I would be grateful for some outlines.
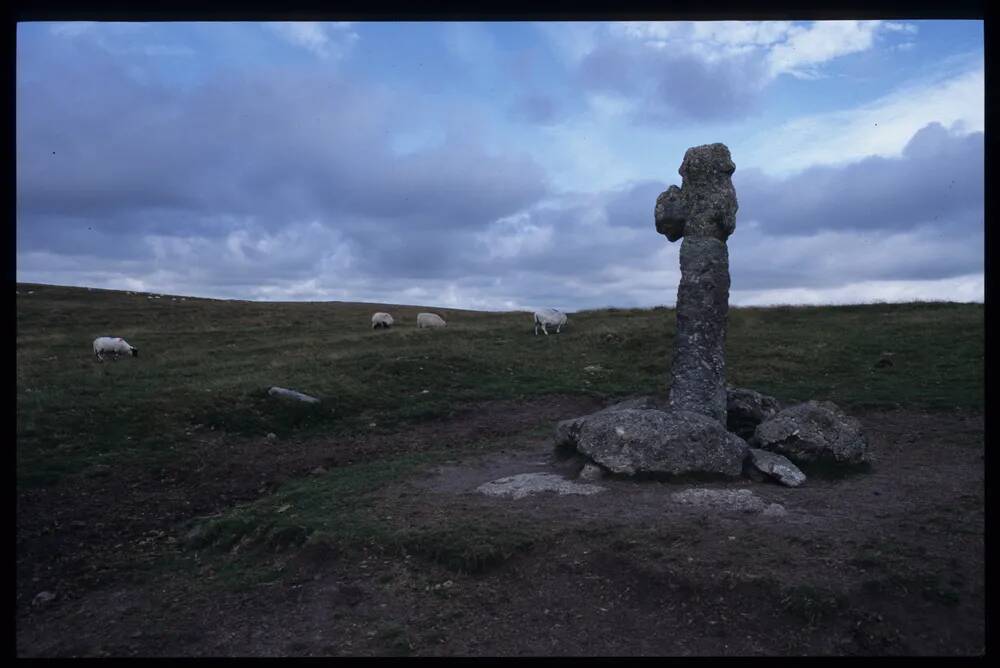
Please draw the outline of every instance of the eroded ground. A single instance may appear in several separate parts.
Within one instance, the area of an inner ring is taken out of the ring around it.
[[[698,483],[699,487],[746,489],[788,510],[783,517],[701,511],[672,504],[669,494],[695,485],[602,479],[607,491],[589,496],[542,494],[516,500],[486,497],[473,491],[484,482],[519,473],[545,471],[573,475],[572,465],[552,457],[550,431],[536,427],[601,408],[593,398],[552,396],[530,401],[489,401],[454,417],[401,431],[336,442],[260,442],[208,434],[180,448],[170,469],[95,469],[52,487],[25,490],[18,495],[17,644],[19,656],[364,655],[587,655],[980,654],[985,651],[983,527],[984,477],[982,416],[961,413],[857,412],[871,444],[875,462],[871,472],[834,480],[813,477],[798,490],[751,481]],[[366,503],[387,534],[402,536],[399,548],[341,549],[321,543],[254,554],[254,564],[265,564],[264,575],[249,584],[224,566],[230,555],[192,549],[183,540],[193,520],[270,494],[285,481],[380,457],[439,449],[489,438],[509,438],[510,447],[484,454],[463,454],[381,487]],[[42,590],[56,594],[53,601],[32,605]]]

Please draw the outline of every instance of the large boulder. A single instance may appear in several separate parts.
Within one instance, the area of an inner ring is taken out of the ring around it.
[[[627,408],[611,411],[607,410],[559,423],[556,432],[556,446],[565,449],[572,448],[614,473],[630,475],[641,474],[711,474],[735,477],[740,475],[748,447],[744,440],[728,432],[722,424],[702,414],[689,411],[671,411]]]
[[[847,465],[865,464],[869,461],[868,444],[858,420],[846,414],[831,401],[810,401],[781,410],[756,428],[751,444],[755,447],[784,455],[796,463],[813,463]]]
[[[759,424],[775,415],[780,409],[780,405],[776,398],[751,390],[742,388],[727,388],[727,429],[748,441],[753,437],[756,428]]]

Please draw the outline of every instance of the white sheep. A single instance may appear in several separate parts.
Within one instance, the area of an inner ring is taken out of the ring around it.
[[[546,336],[548,334],[546,326],[555,326],[560,334],[561,328],[567,321],[567,317],[564,313],[552,308],[539,309],[534,314],[535,334],[537,337],[539,325]]]
[[[389,328],[393,325],[394,321],[390,314],[383,312],[377,312],[373,314],[371,321],[373,330],[380,327],[385,328]]]
[[[446,327],[446,322],[439,316],[432,313],[419,313],[417,317],[417,328],[434,327]]]
[[[123,339],[119,337],[97,337],[93,343],[93,347],[95,355],[99,361],[103,361],[105,354],[111,354],[116,360],[122,355],[138,356],[138,349],[130,345]]]

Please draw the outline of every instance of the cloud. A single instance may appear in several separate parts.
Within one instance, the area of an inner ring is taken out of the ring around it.
[[[197,53],[192,47],[181,44],[152,42],[153,36],[157,34],[157,24],[147,24],[131,22],[109,22],[78,21],[74,22],[56,22],[48,24],[48,32],[53,35],[68,40],[88,42],[111,54],[119,56],[140,55],[155,57],[188,57]]]
[[[942,227],[942,236],[963,236],[982,228],[984,199],[984,135],[980,132],[962,134],[948,130],[938,123],[931,123],[916,132],[905,146],[900,157],[888,158],[873,156],[841,166],[815,166],[785,178],[769,176],[758,170],[738,170],[733,176],[740,204],[738,221],[756,226],[768,235],[797,234],[819,229],[843,231],[902,230],[924,225]]]
[[[337,74],[319,70],[298,71],[264,70],[246,76],[219,78],[188,92],[132,81],[120,67],[98,55],[86,65],[74,66],[37,79],[19,78],[17,104],[18,179],[17,202],[19,220],[90,219],[109,232],[218,235],[252,222],[268,229],[315,218],[347,227],[357,223],[360,231],[377,220],[384,229],[414,227],[429,229],[482,226],[531,204],[545,194],[548,180],[541,168],[525,155],[489,153],[473,135],[453,133],[440,143],[400,156],[390,149],[392,134],[422,102],[401,92],[363,86]]]
[[[814,78],[820,75],[816,67],[838,57],[871,49],[877,30],[886,28],[881,21],[850,21],[818,21],[808,27],[790,26],[786,32],[784,41],[773,45],[767,56],[771,78],[785,73],[802,78]],[[898,24],[892,24],[891,31],[898,31]]]
[[[950,278],[934,280],[902,281],[868,281],[852,282],[841,286],[821,288],[783,288],[759,291],[732,290],[729,303],[734,306],[807,305],[852,304],[865,303],[926,301],[983,302],[985,283],[983,273],[978,273]]]
[[[878,38],[891,34],[912,35],[910,24],[875,21],[821,21],[806,25],[777,21],[755,22],[724,21],[720,22],[623,22],[604,25],[600,35],[571,53],[581,85],[589,90],[608,91],[636,98],[639,103],[635,118],[646,123],[722,121],[744,117],[755,111],[761,92],[783,73],[799,78],[823,77],[823,66],[839,57],[872,49]]]
[[[307,50],[323,59],[338,58],[343,57],[359,39],[359,35],[352,29],[353,24],[349,22],[322,23],[318,22],[271,22],[262,24],[289,43]]]
[[[510,117],[517,120],[535,124],[550,124],[556,122],[562,115],[558,105],[553,96],[537,92],[529,92],[519,96],[510,109]]]
[[[655,197],[671,183],[635,165],[637,154],[680,155],[664,132],[652,138],[601,128],[640,118],[726,117],[704,105],[741,106],[773,72],[762,57],[795,35],[792,23],[637,27],[609,42],[601,25],[577,31],[587,48],[563,44],[565,62],[579,68],[609,58],[606,70],[577,71],[594,79],[573,100],[535,80],[506,98],[498,113],[534,121],[521,143],[561,151],[548,171],[495,128],[497,110],[399,83],[381,84],[356,80],[357,72],[312,58],[287,66],[205,68],[199,84],[179,88],[128,73],[146,54],[120,58],[84,34],[48,36],[48,42],[19,41],[17,91],[17,276],[21,280],[250,299],[329,299],[501,309],[553,306],[566,309],[672,304],[677,293],[679,247],[654,232]],[[952,124],[969,111],[931,123],[935,111],[982,99],[982,67],[958,71],[952,62],[934,76],[905,89],[922,93],[911,104],[934,103],[935,96],[962,95],[907,115],[885,130],[892,141],[864,143],[869,135],[850,133],[870,113],[905,112],[905,96],[889,96],[854,115],[811,117],[810,132],[766,137],[771,152],[788,153],[786,173],[771,168],[765,157],[746,165],[747,146],[733,146],[740,211],[730,247],[734,304],[770,300],[877,299],[884,295],[932,294],[981,295],[983,260],[983,135],[981,126]],[[853,42],[832,36],[826,46],[785,64],[799,72],[815,72]],[[639,62],[634,78],[614,79],[615,69]],[[652,42],[676,43],[682,37],[697,48],[675,51]],[[582,110],[576,123],[559,122],[569,108]],[[714,133],[692,125],[683,141]],[[884,31],[908,40],[910,28],[889,28]],[[167,44],[162,35],[130,44]],[[831,158],[810,166],[805,155]],[[673,159],[667,177],[679,184]]]
[[[818,164],[841,164],[873,155],[889,157],[898,156],[915,132],[933,121],[948,126],[956,125],[967,132],[984,130],[985,79],[981,53],[943,64],[939,70],[918,80],[907,83],[891,93],[869,103],[851,109],[800,117],[769,129],[731,148],[740,154],[753,157],[754,165],[776,174],[793,172]]]

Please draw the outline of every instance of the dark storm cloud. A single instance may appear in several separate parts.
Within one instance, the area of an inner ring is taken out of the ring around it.
[[[955,234],[967,235],[982,228],[984,187],[984,135],[978,132],[962,136],[953,134],[936,122],[923,128],[912,137],[898,158],[871,157],[843,166],[816,166],[788,178],[769,177],[758,170],[739,170],[733,175],[740,206],[738,221],[756,221],[768,235],[805,234],[823,230],[905,230],[921,225],[939,226],[942,238]]]
[[[321,219],[347,233],[351,221],[378,220],[382,235],[410,236],[415,229],[476,227],[531,204],[548,192],[545,172],[528,157],[489,155],[473,137],[450,137],[444,144],[397,157],[388,146],[394,130],[404,128],[408,106],[419,102],[391,92],[363,87],[340,75],[316,68],[304,74],[274,70],[245,75],[221,72],[215,80],[191,90],[176,90],[131,78],[128,66],[80,43],[70,59],[39,58],[19,70],[17,107],[18,231],[28,245],[45,242],[32,236],[44,229],[49,234],[57,221],[72,221],[72,230],[88,222],[111,234],[138,235],[143,233],[216,236],[249,227],[274,230],[292,222]]]

